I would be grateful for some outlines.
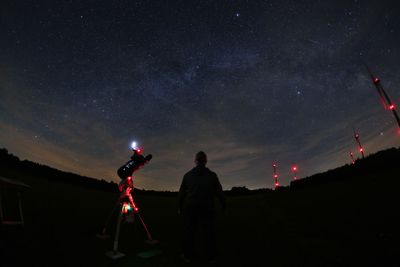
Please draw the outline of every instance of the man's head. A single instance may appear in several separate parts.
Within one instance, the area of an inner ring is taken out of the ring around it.
[[[206,156],[205,152],[201,151],[199,152],[195,155],[195,161],[196,165],[206,165],[207,161],[207,154]]]

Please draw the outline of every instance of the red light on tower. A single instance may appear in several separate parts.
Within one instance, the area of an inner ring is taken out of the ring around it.
[[[358,145],[359,149],[360,154],[361,153],[363,159],[364,157],[364,150],[361,144],[360,140],[359,136],[360,137],[358,133],[356,132],[354,128],[353,127],[353,132],[355,140]]]
[[[274,162],[272,165],[273,169],[273,176],[275,189],[277,189],[279,186],[278,175],[277,170],[277,166]]]
[[[385,108],[385,110],[387,106],[392,112],[394,116],[398,126],[400,129],[400,118],[395,109],[395,106],[391,101],[388,95],[384,89],[380,82],[380,79],[372,74],[371,70],[366,66],[372,80],[381,99],[384,105]]]
[[[353,165],[354,163],[355,165],[354,157],[353,153],[350,151],[350,157]]]
[[[296,180],[298,179],[297,174],[298,168],[295,164],[294,167],[293,165],[291,169],[292,171],[294,176],[293,179]]]

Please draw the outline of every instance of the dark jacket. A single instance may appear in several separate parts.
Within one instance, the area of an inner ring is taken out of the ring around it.
[[[184,175],[180,188],[179,193],[179,209],[184,212],[184,210],[188,208],[193,209],[198,209],[206,211],[215,211],[215,198],[218,198],[221,204],[223,209],[225,209],[226,203],[223,193],[222,187],[216,174],[207,168],[203,165],[198,165]]]

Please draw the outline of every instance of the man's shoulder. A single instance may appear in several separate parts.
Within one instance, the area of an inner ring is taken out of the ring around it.
[[[192,175],[195,171],[195,168],[192,168],[192,169],[185,173],[184,176],[184,177]]]
[[[213,171],[208,168],[206,168],[209,173],[214,176],[217,176],[217,174]]]
[[[208,175],[217,177],[217,174],[213,171],[206,167],[204,169],[204,167],[200,169],[198,167],[194,167],[189,171],[186,173],[185,173],[184,177],[193,176],[198,176],[200,174],[204,175],[206,173]]]

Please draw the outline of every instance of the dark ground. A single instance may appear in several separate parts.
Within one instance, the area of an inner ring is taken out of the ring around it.
[[[215,263],[196,262],[191,264],[184,263],[180,257],[180,237],[181,223],[177,211],[177,196],[167,196],[139,194],[135,196],[137,203],[141,209],[141,213],[155,239],[161,240],[159,245],[152,247],[146,245],[144,232],[138,223],[122,225],[119,250],[127,256],[117,261],[110,260],[104,253],[112,249],[113,239],[101,240],[95,237],[101,230],[106,217],[112,209],[119,194],[89,189],[11,172],[1,175],[20,179],[33,187],[23,195],[23,205],[26,223],[24,227],[2,225],[0,229],[0,266],[203,266],[378,266],[400,266],[400,237],[399,192],[400,179],[399,170],[392,170],[388,172],[382,171],[378,174],[365,176],[361,178],[347,177],[338,181],[326,184],[296,189],[228,197],[228,208],[224,214],[218,213],[218,246],[221,254]],[[116,219],[113,218],[111,225],[115,226]],[[111,226],[110,232],[112,236],[114,232]]]

